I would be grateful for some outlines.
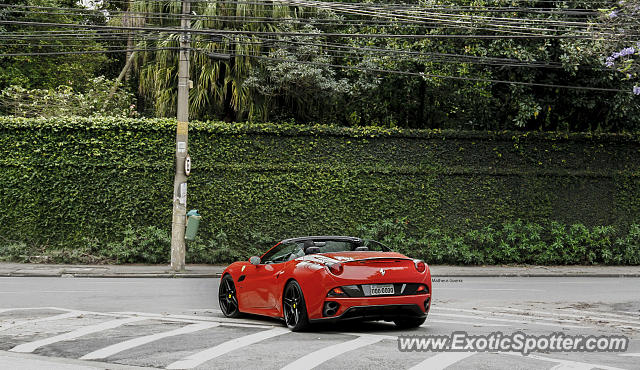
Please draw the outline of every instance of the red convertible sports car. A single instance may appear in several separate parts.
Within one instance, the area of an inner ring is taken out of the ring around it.
[[[378,320],[393,321],[397,326],[405,328],[417,327],[424,323],[430,307],[431,289],[431,275],[426,263],[391,251],[379,242],[344,236],[314,236],[282,240],[261,257],[254,256],[247,262],[235,262],[226,268],[221,279],[219,291],[219,301],[222,312],[228,317],[237,317],[241,312],[282,318],[292,331],[304,330],[310,323],[318,322],[356,319],[369,321]]]

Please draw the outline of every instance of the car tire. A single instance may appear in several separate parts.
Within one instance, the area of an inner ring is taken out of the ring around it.
[[[293,332],[302,331],[308,328],[309,322],[305,300],[300,285],[295,280],[291,280],[285,287],[282,300],[283,313],[283,317],[288,328]]]
[[[403,329],[416,328],[420,326],[426,321],[426,317],[421,317],[423,318],[403,318],[394,320],[395,325],[399,328]]]
[[[233,279],[230,274],[227,274],[222,277],[219,288],[219,304],[222,312],[226,317],[233,318],[239,317],[241,314],[239,307],[235,286]]]

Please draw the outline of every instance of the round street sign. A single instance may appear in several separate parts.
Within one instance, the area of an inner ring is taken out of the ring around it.
[[[184,167],[185,173],[188,177],[190,175],[191,169],[191,159],[189,155],[187,155],[185,159]]]

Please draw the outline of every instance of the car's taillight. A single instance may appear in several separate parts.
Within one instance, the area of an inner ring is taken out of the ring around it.
[[[329,297],[347,297],[347,295],[341,287],[337,287],[333,289],[329,291],[330,292],[326,295]]]
[[[420,284],[416,290],[417,294],[418,293],[426,292],[427,291],[427,287],[426,286],[421,284],[421,286]]]
[[[416,269],[419,273],[423,273],[426,269],[426,265],[423,261],[419,260],[414,260],[415,267]]]
[[[340,263],[331,263],[333,264],[329,264],[328,267],[331,273],[335,275],[340,275],[343,271],[344,269],[342,264]]]

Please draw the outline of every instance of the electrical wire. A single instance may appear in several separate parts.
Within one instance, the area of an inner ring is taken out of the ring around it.
[[[457,38],[466,39],[575,39],[598,40],[605,40],[605,35],[598,37],[594,37],[583,35],[508,35],[464,34],[393,34],[383,33],[379,34],[369,33],[355,33],[357,34],[334,32],[328,32],[320,34],[315,34],[300,32],[253,31],[247,30],[219,30],[197,29],[192,28],[187,32],[191,34],[220,35],[228,34],[241,35],[258,35],[316,37],[318,36],[329,37],[365,38],[414,39],[453,39]],[[7,20],[0,20],[0,24],[48,27],[61,27],[110,30],[137,31],[152,31],[174,33],[182,33],[185,31],[179,28],[157,27],[146,27],[95,25],[76,24],[47,22],[38,22]],[[625,35],[615,35],[623,38],[631,38],[636,36],[627,34]]]
[[[180,50],[180,47],[162,47],[160,48],[138,49],[131,49],[109,50],[96,50],[76,51],[54,52],[34,52],[12,53],[0,53],[0,57],[6,57],[29,56],[43,56],[66,55],[95,54],[108,53],[121,53],[132,52],[149,51],[172,50]]]

